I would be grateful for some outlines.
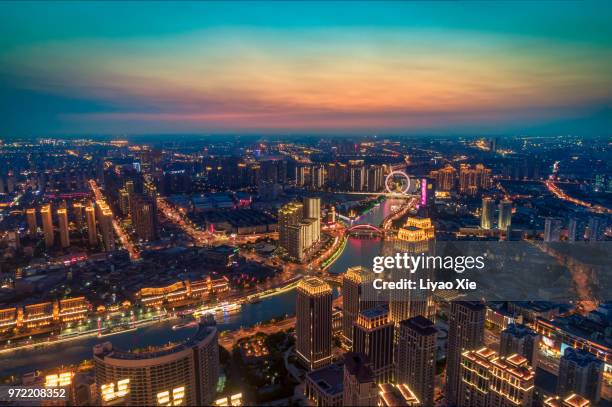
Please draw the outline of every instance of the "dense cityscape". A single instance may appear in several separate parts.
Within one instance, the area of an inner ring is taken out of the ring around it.
[[[605,296],[563,297],[562,293],[540,291],[541,301],[462,301],[459,291],[445,290],[419,300],[373,299],[365,294],[371,282],[371,257],[387,250],[421,253],[431,250],[431,242],[527,242],[537,247],[541,256],[554,258],[571,279],[577,267],[555,257],[565,244],[602,245],[611,238],[612,190],[608,139],[570,137],[373,137],[291,138],[242,136],[162,140],[50,138],[2,142],[0,167],[1,227],[0,355],[3,385],[64,386],[70,396],[63,402],[73,405],[236,405],[241,404],[360,405],[522,405],[567,406],[605,405],[612,399],[611,308]]]

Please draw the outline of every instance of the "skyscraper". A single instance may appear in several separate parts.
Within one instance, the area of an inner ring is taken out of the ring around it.
[[[157,218],[153,201],[149,198],[135,193],[132,200],[132,207],[131,211],[132,223],[139,238],[144,241],[153,241],[157,239]]]
[[[544,242],[557,242],[560,240],[561,224],[561,219],[547,217],[545,220],[544,234],[543,239],[544,237]]]
[[[197,332],[185,342],[152,350],[132,352],[115,349],[110,342],[94,346],[95,387],[97,401],[104,406],[120,403],[124,405],[210,405],[214,399],[220,369],[219,365],[218,334],[215,326],[208,324],[201,324]]]
[[[70,246],[69,227],[68,216],[66,208],[59,208],[57,211],[58,222],[59,224],[60,239],[61,247],[66,248]]]
[[[316,165],[311,168],[311,188],[315,190],[319,190],[322,189],[325,183],[325,174],[323,165]]]
[[[375,379],[377,383],[386,383],[391,381],[393,373],[393,356],[394,324],[389,318],[389,311],[385,308],[381,306],[364,310],[359,312],[357,319],[354,324],[353,333],[353,351],[362,353],[368,357]]]
[[[486,230],[492,229],[493,225],[494,205],[494,200],[489,197],[483,197],[482,201],[481,214],[481,220],[480,225],[482,229],[488,229]]]
[[[484,347],[478,350],[468,350],[462,353],[461,357],[459,391],[457,397],[457,406],[462,407],[481,406],[494,407],[519,406],[528,407],[532,405],[535,374],[534,370],[525,358],[517,354],[502,358],[489,348]]]
[[[84,213],[84,209],[83,205],[79,202],[75,202],[73,205],[73,209],[74,219],[76,224],[77,230],[79,230],[80,231],[83,225]]]
[[[509,356],[513,354],[518,354],[526,358],[532,367],[536,368],[538,343],[540,338],[538,334],[527,326],[519,324],[510,324],[506,329],[501,332],[500,337],[500,356]]]
[[[448,165],[441,169],[430,172],[430,176],[436,180],[436,186],[437,190],[447,192],[453,190],[455,185],[456,171],[452,166]]]
[[[97,237],[96,222],[95,211],[93,205],[89,204],[85,209],[86,218],[87,222],[88,234],[88,241],[91,246],[96,246],[98,242]]]
[[[297,286],[296,305],[296,352],[302,363],[310,370],[317,369],[330,363],[332,356],[332,291],[329,285],[319,278],[309,276],[302,279]]]
[[[52,219],[52,213],[51,204],[46,204],[41,209],[41,215],[44,235],[45,245],[47,248],[51,248],[54,244],[54,229]]]
[[[37,232],[37,224],[36,211],[34,208],[30,208],[26,210],[26,215],[28,227],[28,233],[32,236],[36,236]]]
[[[486,312],[484,304],[474,301],[453,301],[450,306],[449,325],[447,352],[446,377],[446,398],[451,405],[457,404],[457,399],[461,378],[459,369],[461,360],[461,354],[467,350],[473,350],[479,348],[483,341],[485,316]]]
[[[317,197],[304,197],[303,202],[304,218],[308,218],[317,219],[319,222],[321,219],[321,199]]]
[[[511,224],[512,212],[512,201],[505,199],[499,202],[498,228],[499,230],[506,231]]]
[[[115,251],[115,245],[113,225],[113,216],[112,212],[110,208],[106,202],[102,200],[97,200],[96,203],[97,213],[97,217],[101,232],[105,251]]]
[[[437,334],[437,330],[431,320],[419,315],[399,323],[395,357],[395,382],[408,385],[423,405],[429,406],[434,404],[434,391],[436,368]]]
[[[577,219],[575,218],[570,218],[568,224],[568,241],[571,242],[575,242],[577,239]]]
[[[371,281],[372,273],[368,270],[360,266],[348,268],[344,276],[342,288],[343,298],[343,313],[342,330],[344,338],[348,344],[352,344],[353,330],[353,325],[360,311],[373,307],[375,304],[373,290],[366,292],[371,286]]]
[[[603,371],[603,362],[589,352],[585,350],[568,347],[561,358],[560,362],[558,379],[557,384],[557,394],[563,397],[565,397],[572,393],[576,393],[586,398],[596,406],[601,398],[601,390]]]
[[[279,245],[288,250],[290,240],[289,235],[289,227],[298,225],[303,220],[303,203],[291,202],[281,207],[278,212]]]
[[[372,406],[376,405],[378,390],[368,358],[362,353],[349,352],[344,355],[343,401],[343,406]]]

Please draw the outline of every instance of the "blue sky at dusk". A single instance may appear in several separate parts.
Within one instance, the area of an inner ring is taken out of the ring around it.
[[[521,133],[602,135],[612,129],[612,3],[602,0],[577,1],[534,1],[322,2],[132,2],[0,2],[0,137],[52,135],[197,133],[202,134],[270,133],[451,134],[489,133],[504,134]]]

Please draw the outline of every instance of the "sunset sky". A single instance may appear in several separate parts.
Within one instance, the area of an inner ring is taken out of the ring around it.
[[[585,1],[425,2],[235,2],[82,3],[76,2],[0,3],[0,138],[11,136],[186,133],[201,134],[273,133],[286,134],[424,134],[519,133],[566,134],[570,132],[598,135],[612,129],[612,1]]]

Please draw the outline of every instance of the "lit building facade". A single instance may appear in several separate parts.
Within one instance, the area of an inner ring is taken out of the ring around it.
[[[210,405],[214,399],[220,369],[219,364],[218,336],[216,326],[208,324],[201,324],[196,334],[185,342],[149,351],[131,352],[115,349],[110,342],[94,346],[94,355],[96,398],[101,405],[110,405],[118,403],[128,405]]]
[[[373,300],[374,292],[365,292],[371,288],[372,273],[368,270],[360,266],[356,266],[348,269],[344,275],[342,286],[343,299],[342,330],[343,336],[348,345],[352,345],[353,331],[353,325],[360,311],[371,308],[377,303]]]
[[[368,358],[363,353],[349,352],[344,355],[343,401],[343,406],[374,406],[377,401],[377,392],[378,388]]]
[[[374,376],[377,383],[386,383],[392,381],[393,371],[393,357],[394,325],[389,316],[389,311],[383,307],[375,307],[360,312],[354,324],[353,331],[353,351],[364,354],[369,359]]]
[[[310,371],[326,365],[330,363],[332,358],[332,289],[327,283],[316,277],[304,277],[297,286],[296,305],[296,352],[301,361]]]
[[[417,316],[400,322],[397,328],[397,341],[395,354],[395,382],[406,384],[410,387],[421,403],[426,406],[434,405],[434,399],[437,345],[437,330],[432,321],[422,316]]]
[[[481,214],[481,220],[480,225],[482,229],[488,230],[493,228],[494,204],[494,200],[489,197],[483,197],[482,201]]]

